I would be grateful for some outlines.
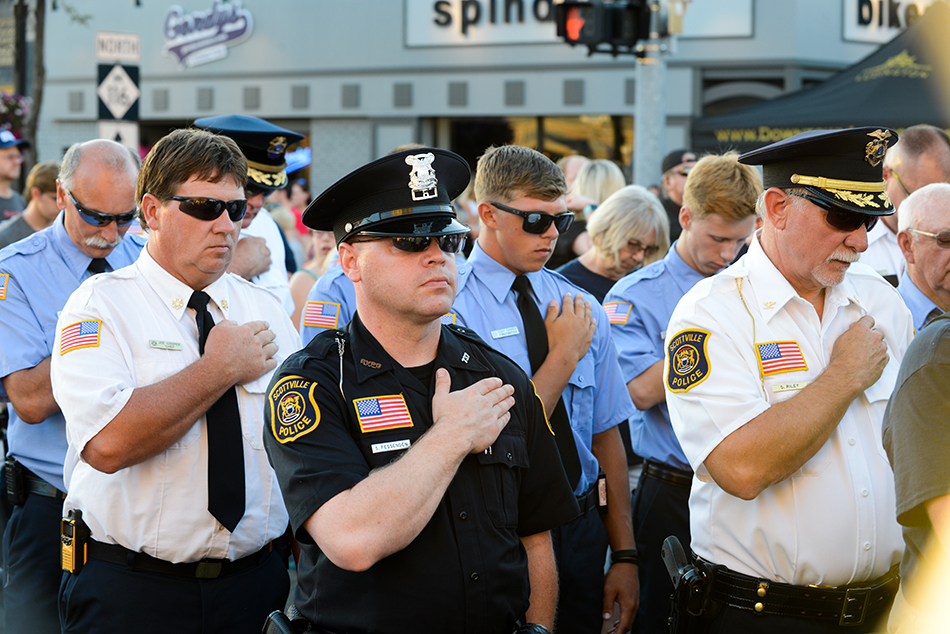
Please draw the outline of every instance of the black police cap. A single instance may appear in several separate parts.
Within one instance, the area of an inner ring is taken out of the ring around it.
[[[232,138],[238,145],[247,158],[249,183],[267,191],[271,191],[285,187],[287,182],[285,154],[288,147],[304,139],[304,136],[272,124],[260,118],[242,115],[227,115],[196,119],[194,125],[199,128]]]
[[[883,127],[861,127],[848,129],[807,131],[762,148],[744,154],[738,158],[740,163],[763,166],[763,183],[765,188],[775,187],[784,189],[802,187],[827,203],[853,212],[876,216],[893,214],[894,208],[885,191],[882,164],[887,148],[897,142],[898,136],[894,130]]]
[[[468,232],[470,228],[457,220],[452,200],[459,196],[469,184],[471,176],[469,164],[455,153],[441,149],[424,147],[398,152],[378,159],[361,167],[340,179],[312,201],[302,214],[304,225],[317,230],[333,230],[338,244],[356,234],[399,237],[448,235]]]

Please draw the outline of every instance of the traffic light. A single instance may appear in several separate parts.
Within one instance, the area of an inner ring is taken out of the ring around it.
[[[570,1],[555,5],[555,17],[557,28],[557,35],[573,46],[577,44],[587,45],[591,53],[597,52],[598,46],[604,44],[610,48],[598,52],[609,52],[615,55],[624,49],[631,53],[638,40],[649,39],[650,31],[651,8],[648,0],[622,0],[606,1],[594,0],[590,2]]]
[[[564,38],[570,45],[578,44],[597,45],[605,40],[604,6],[600,3],[567,1],[555,6],[556,12],[557,35]]]

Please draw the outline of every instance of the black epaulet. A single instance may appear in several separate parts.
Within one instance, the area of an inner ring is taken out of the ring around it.
[[[444,325],[454,333],[467,340],[485,347],[489,349],[494,349],[480,337],[477,332],[466,327],[454,324],[446,324]]]
[[[310,357],[324,359],[329,353],[338,354],[338,340],[346,341],[346,332],[338,329],[328,329],[319,333],[306,345],[304,349]]]

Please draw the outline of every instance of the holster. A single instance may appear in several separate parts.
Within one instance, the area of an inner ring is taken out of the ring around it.
[[[673,592],[671,596],[670,634],[697,634],[703,631],[703,625],[709,617],[712,580],[715,571],[703,569],[689,559],[677,537],[671,536],[665,540],[661,550],[661,555],[673,583]]]

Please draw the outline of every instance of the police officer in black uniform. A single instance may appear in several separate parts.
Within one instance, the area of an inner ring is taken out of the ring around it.
[[[266,400],[264,443],[277,474],[301,549],[295,605],[314,629],[336,632],[544,632],[553,628],[558,579],[548,530],[572,520],[579,511],[567,481],[543,408],[524,372],[467,330],[447,324],[457,285],[455,258],[469,229],[457,221],[451,203],[470,180],[469,166],[460,156],[439,149],[423,148],[392,154],[360,168],[331,186],[306,209],[303,222],[314,229],[335,231],[343,269],[356,286],[357,313],[346,327],[326,330],[276,370]]]

